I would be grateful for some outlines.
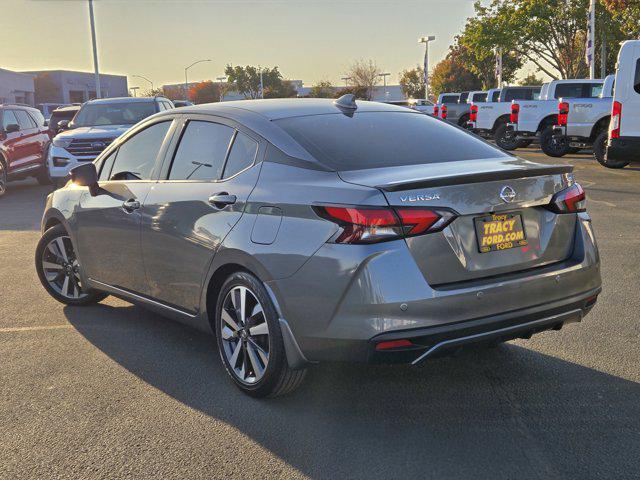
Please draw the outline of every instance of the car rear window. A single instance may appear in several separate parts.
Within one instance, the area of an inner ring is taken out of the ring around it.
[[[486,102],[487,98],[487,93],[477,93],[479,94],[474,94],[472,100],[474,102]]]
[[[442,102],[440,103],[447,104],[453,104],[458,102],[459,96],[457,95],[446,95],[442,97]]]
[[[275,121],[281,127],[319,161],[330,168],[338,171],[409,165],[428,164],[473,159],[502,157],[507,156],[496,148],[468,133],[456,127],[426,115],[408,112],[356,112],[352,117],[341,114],[330,114],[288,118]]]
[[[513,100],[535,100],[539,98],[541,87],[536,87],[538,88],[510,89],[505,90],[504,100],[502,100],[506,102],[510,102]]]
[[[498,90],[493,92],[491,97],[490,102],[498,102],[499,100],[500,94],[500,90]]]

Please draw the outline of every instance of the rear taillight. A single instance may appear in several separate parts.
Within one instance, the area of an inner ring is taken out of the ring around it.
[[[519,104],[515,103],[514,102],[511,106],[510,119],[510,123],[518,123],[519,112],[520,110]]]
[[[440,231],[448,225],[457,216],[453,211],[443,209],[409,208],[365,207],[355,206],[314,206],[314,210],[320,216],[339,225],[342,229],[333,241],[337,243],[359,244],[368,243],[374,243]]]
[[[447,109],[446,105],[443,105],[440,110],[441,110],[441,117],[442,119],[446,119],[447,117]]]
[[[437,117],[439,113],[439,107],[436,105],[434,105],[433,112],[433,116]]]
[[[558,125],[562,126],[566,126],[568,121],[569,105],[567,102],[559,102],[558,105]]]
[[[473,104],[472,104],[470,108],[470,115],[469,120],[472,122],[476,122],[477,120],[478,106]]]
[[[609,129],[609,138],[620,138],[620,132],[622,109],[622,105],[619,101],[614,101],[612,107],[612,111]]]
[[[557,193],[553,196],[551,202],[547,207],[550,210],[556,213],[576,213],[586,211],[586,196],[582,187],[578,183]]]

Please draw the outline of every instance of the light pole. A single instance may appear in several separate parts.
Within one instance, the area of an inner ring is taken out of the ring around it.
[[[341,81],[342,79],[345,83],[345,87],[348,87],[348,81],[352,79],[352,77],[346,76],[345,77],[341,77]]]
[[[204,60],[199,60],[186,67],[185,68],[185,92],[184,96],[185,101],[188,101],[188,82],[187,73],[188,69],[192,67],[197,64],[205,62],[210,62],[213,60],[207,59],[202,59]]]
[[[136,97],[136,91],[141,87],[134,86],[136,87],[132,87],[128,88],[133,92],[133,97]]]
[[[428,52],[429,42],[435,40],[436,36],[428,36],[419,38],[419,43],[425,43],[424,68],[425,92],[425,99],[428,100],[429,98],[428,70]]]
[[[260,98],[263,99],[264,99],[264,91],[263,74],[263,70],[261,66],[260,65],[258,66],[260,77]]]
[[[383,78],[384,90],[385,100],[388,100],[389,92],[387,92],[387,90],[386,77],[390,75],[390,73],[379,73],[378,76]]]
[[[219,83],[226,82],[227,82],[228,77],[226,76],[218,76],[220,77],[216,77],[216,79]],[[219,101],[222,102],[224,97],[224,90],[221,86],[220,89],[220,97]]]
[[[88,0],[91,32],[92,40],[93,55],[94,65],[95,83],[96,91],[96,98],[101,99],[101,90],[99,70],[97,50],[97,45],[96,38],[94,17],[93,6],[93,0]]]
[[[132,78],[140,78],[148,82],[150,83],[151,88],[152,93],[154,89],[154,85],[152,81],[145,77],[140,75],[132,75]]]

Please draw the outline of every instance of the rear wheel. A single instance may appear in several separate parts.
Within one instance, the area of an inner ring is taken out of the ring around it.
[[[546,127],[541,134],[540,139],[541,150],[547,155],[551,157],[561,157],[567,154],[570,147],[569,146],[568,139],[564,136],[553,135],[553,127]]]
[[[608,168],[616,169],[623,168],[630,163],[628,160],[617,160],[619,161],[608,160],[606,157],[606,143],[608,139],[608,131],[604,131],[597,136],[593,144],[593,155],[596,160],[602,165]]]
[[[7,185],[7,171],[6,166],[4,161],[1,157],[0,160],[0,197],[4,195],[6,193]]]
[[[61,303],[79,306],[93,304],[106,298],[107,294],[86,288],[82,282],[80,274],[80,265],[75,253],[71,239],[63,225],[59,224],[47,230],[41,238],[37,246],[35,256],[36,269],[40,280],[43,286],[52,297]]]
[[[236,272],[229,277],[220,291],[218,298],[215,323],[217,340],[221,359],[226,370],[236,386],[245,393],[254,397],[274,397],[288,393],[296,389],[303,381],[306,370],[294,370],[289,367],[286,356],[278,316],[269,296],[261,282],[254,276],[246,272]]]
[[[496,130],[494,136],[495,141],[497,145],[505,150],[513,150],[517,149],[519,144],[519,140],[517,140],[515,132],[507,127],[507,124],[503,123]]]

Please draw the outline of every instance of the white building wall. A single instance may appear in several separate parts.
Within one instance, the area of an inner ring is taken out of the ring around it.
[[[0,69],[0,103],[22,103],[34,106],[34,94],[35,92],[33,76],[28,74],[19,73],[4,69]]]

